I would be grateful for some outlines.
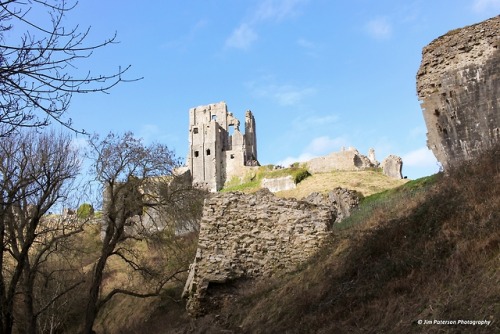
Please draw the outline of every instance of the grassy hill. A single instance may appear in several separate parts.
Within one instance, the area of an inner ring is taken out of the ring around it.
[[[276,193],[277,196],[286,197],[302,198],[313,192],[325,192],[333,189],[339,187],[355,190],[364,196],[368,196],[380,192],[397,187],[407,182],[407,179],[395,179],[384,175],[380,169],[370,169],[358,171],[334,171],[327,173],[319,173],[312,175],[303,167],[298,166],[289,168],[274,170],[272,165],[268,165],[253,169],[240,177],[235,177],[227,183],[225,187],[222,191],[233,191],[254,192],[261,188],[261,181],[265,178],[276,178],[290,175],[295,181],[297,187],[291,190],[283,191]]]
[[[217,295],[213,295],[211,312],[202,318],[190,319],[184,312],[184,302],[177,300],[183,284],[171,288],[167,295],[151,303],[148,312],[143,307],[142,321],[109,331],[124,333],[383,333],[500,333],[500,150],[498,148],[473,164],[465,164],[447,175],[439,174],[390,187],[375,184],[366,185],[375,172],[365,173],[359,187],[367,187],[359,210],[337,227],[331,237],[315,257],[292,273],[259,280],[238,281],[217,287]],[[340,176],[333,174],[307,178],[298,185],[297,193],[319,186]],[[433,322],[437,320],[489,320],[491,325],[419,325],[418,320]],[[334,183],[355,184],[362,175],[343,174],[350,177]]]
[[[467,164],[445,176],[441,174],[410,182],[398,188],[367,197],[358,211],[337,228],[328,243],[314,259],[293,273],[258,282],[235,283],[238,289],[224,298],[231,302],[214,307],[213,313],[198,321],[198,332],[215,332],[225,329],[240,333],[488,333],[500,332],[500,297],[500,150],[496,149],[476,164]],[[417,320],[450,320],[491,320],[490,325],[419,325]]]

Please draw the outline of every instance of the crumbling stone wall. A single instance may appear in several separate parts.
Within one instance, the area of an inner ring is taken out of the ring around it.
[[[261,187],[269,189],[273,193],[281,191],[291,190],[296,188],[296,185],[292,176],[290,175],[286,176],[277,178],[266,178],[262,179],[261,183]]]
[[[265,188],[253,194],[233,193],[220,193],[205,201],[203,216],[200,226],[199,244],[195,260],[190,269],[183,296],[188,298],[187,309],[193,315],[203,314],[203,300],[210,285],[214,283],[222,283],[242,277],[250,278],[269,275],[284,270],[292,270],[316,253],[335,221],[338,212],[332,201],[323,201],[325,197],[318,198],[318,204],[292,199],[279,198]],[[340,191],[337,199],[351,197]]]
[[[390,155],[385,159],[383,160],[382,164],[381,164],[384,175],[397,179],[401,179],[403,178],[402,174],[402,170],[403,164],[402,158],[394,155]]]
[[[421,66],[417,74],[417,89],[428,131],[427,144],[444,168],[461,161],[474,158],[482,151],[500,141],[500,16],[498,16],[480,23],[451,31],[433,41],[423,49]]]
[[[334,170],[360,170],[373,167],[376,167],[369,158],[359,153],[359,151],[354,148],[348,148],[347,150],[343,149],[339,152],[334,152],[326,156],[311,159],[306,163],[309,171],[313,174],[316,173],[321,173],[330,172]]]

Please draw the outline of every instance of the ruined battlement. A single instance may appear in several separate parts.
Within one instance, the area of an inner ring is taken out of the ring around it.
[[[187,166],[191,172],[194,185],[215,192],[222,188],[226,180],[246,166],[258,166],[257,155],[257,147],[255,118],[250,110],[246,111],[245,120],[245,133],[240,133],[240,121],[229,112],[225,102],[214,103],[189,109],[189,149],[187,159]]]

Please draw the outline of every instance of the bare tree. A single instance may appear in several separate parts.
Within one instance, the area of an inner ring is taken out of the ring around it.
[[[121,136],[110,134],[102,140],[97,137],[90,141],[93,148],[92,156],[94,163],[93,167],[97,180],[102,184],[104,196],[102,205],[103,219],[102,246],[99,259],[95,263],[88,300],[85,323],[85,333],[92,333],[93,327],[97,314],[104,304],[117,294],[124,294],[136,297],[144,297],[157,296],[164,285],[182,271],[186,271],[185,267],[178,268],[167,274],[138,261],[140,257],[127,243],[127,239],[143,237],[151,226],[152,222],[162,216],[153,214],[149,218],[148,226],[144,225],[142,220],[149,208],[154,208],[160,206],[162,197],[158,193],[159,184],[172,184],[174,168],[180,164],[172,152],[165,146],[157,144],[146,146],[139,140],[134,138],[130,132]],[[120,288],[108,289],[107,294],[102,294],[103,275],[108,261],[112,256],[116,257],[133,270],[148,278],[149,285],[155,285],[152,289],[140,291]]]
[[[104,75],[96,75],[89,72],[78,72],[76,67],[81,60],[91,57],[94,51],[115,42],[116,35],[97,44],[90,45],[86,43],[91,29],[81,30],[77,27],[65,27],[63,18],[78,4],[69,0],[0,0],[0,126],[0,137],[8,135],[20,127],[43,127],[54,121],[72,129],[71,118],[64,118],[74,93],[107,92],[118,83],[125,81],[121,76],[131,67],[119,68],[115,73]]]
[[[14,326],[15,306],[22,308],[26,333],[36,333],[36,317],[60,296],[55,296],[37,310],[35,308],[33,286],[42,266],[60,240],[81,230],[78,226],[61,222],[43,221],[44,217],[55,204],[67,197],[72,182],[79,172],[80,164],[78,154],[71,145],[70,137],[53,133],[41,134],[32,131],[26,132],[14,133],[0,141],[0,239],[3,247],[0,256],[0,328],[2,333],[11,333]],[[72,289],[68,286],[62,294]],[[18,296],[22,296],[21,303]]]

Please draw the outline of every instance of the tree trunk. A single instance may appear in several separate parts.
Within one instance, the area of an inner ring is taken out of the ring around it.
[[[92,330],[98,310],[98,304],[99,292],[101,285],[103,276],[103,272],[108,256],[104,257],[103,254],[99,259],[95,267],[92,281],[89,293],[89,297],[86,310],[85,323],[84,334],[90,334],[94,332]]]
[[[107,260],[112,253],[119,239],[116,235],[121,235],[122,229],[115,229],[114,222],[109,221],[103,243],[103,246],[101,250],[101,254],[94,269],[92,280],[89,293],[89,297],[86,310],[85,321],[84,334],[90,334],[94,333],[92,329],[99,310],[99,293],[103,278],[103,274]]]
[[[24,305],[25,327],[25,334],[37,334],[37,328],[36,317],[34,313],[33,297],[34,275],[35,274],[27,261],[26,260],[24,272],[23,286]]]

